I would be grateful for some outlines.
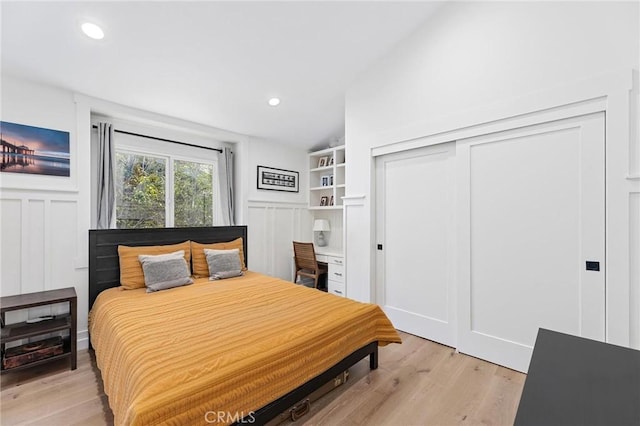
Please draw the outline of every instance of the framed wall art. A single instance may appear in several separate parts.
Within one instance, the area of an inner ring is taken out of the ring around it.
[[[291,192],[299,192],[299,172],[262,166],[257,166],[257,189]]]
[[[1,158],[0,171],[4,173],[18,173],[70,177],[70,136],[68,132],[8,122],[0,121],[0,152]]]

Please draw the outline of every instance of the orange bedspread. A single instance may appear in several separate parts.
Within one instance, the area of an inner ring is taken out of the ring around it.
[[[147,294],[144,289],[134,290],[109,289],[100,294],[91,311],[89,330],[98,365],[117,425],[186,424],[203,424],[220,419],[225,423],[238,420],[237,415],[246,416],[318,375],[360,347],[377,340],[381,346],[402,340],[378,305],[360,303],[296,285],[279,279],[248,271],[245,276],[219,281],[197,280],[193,285]]]

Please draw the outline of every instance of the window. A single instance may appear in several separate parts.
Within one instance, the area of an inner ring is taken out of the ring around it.
[[[116,149],[116,170],[115,174],[116,192],[116,228],[146,228],[163,227],[210,226],[215,223],[215,199],[214,182],[215,160],[208,162],[189,158],[148,154],[125,149]]]
[[[205,226],[213,224],[213,165],[207,164],[177,160],[174,163],[174,226],[178,227],[187,226]]]
[[[167,160],[162,158],[136,154],[132,153],[116,152],[116,169],[115,174],[116,196],[116,228],[147,228],[164,227],[166,223],[166,170]]]

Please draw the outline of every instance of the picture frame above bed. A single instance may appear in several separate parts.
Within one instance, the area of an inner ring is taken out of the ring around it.
[[[299,172],[295,171],[280,169],[264,166],[257,166],[257,189],[278,191],[291,192],[299,192]]]

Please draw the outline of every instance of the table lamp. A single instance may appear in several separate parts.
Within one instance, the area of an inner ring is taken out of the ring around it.
[[[323,247],[327,245],[327,241],[325,240],[324,231],[330,231],[330,225],[328,220],[324,219],[317,219],[314,221],[313,232],[319,232],[317,239],[317,246]]]

